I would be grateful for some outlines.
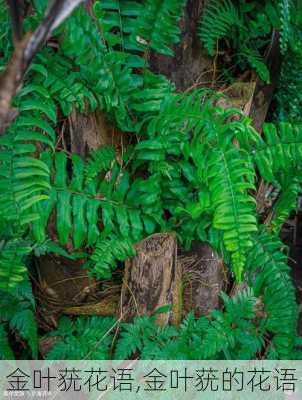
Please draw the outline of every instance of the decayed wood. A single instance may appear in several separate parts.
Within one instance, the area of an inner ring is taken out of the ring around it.
[[[207,81],[212,78],[213,72],[213,62],[202,49],[196,33],[201,14],[205,4],[205,0],[188,0],[185,8],[184,15],[179,24],[181,32],[180,38],[180,42],[174,46],[174,57],[169,57],[155,53],[151,53],[150,63],[153,70],[167,76],[176,86],[177,90],[187,90],[191,88],[202,86]]]
[[[65,307],[62,311],[63,314],[79,316],[77,315],[88,315],[111,316],[117,313],[119,306],[119,295],[112,296],[106,297],[96,303],[90,303],[79,306]]]
[[[90,151],[95,150],[103,146],[110,145],[117,149],[117,153],[119,153],[119,148],[122,147],[126,137],[119,131],[106,119],[105,114],[99,111],[87,114],[81,113],[74,109],[69,118],[70,148],[71,152],[81,155],[84,158]]]
[[[227,271],[221,259],[208,243],[194,243],[192,250],[189,252],[183,253],[181,259],[183,267],[183,283],[184,291],[183,295],[184,311],[186,313],[190,311],[193,311],[195,315],[199,317],[203,315],[207,315],[210,310],[219,307],[221,291],[226,289],[228,280]]]
[[[97,281],[89,277],[87,271],[83,269],[83,262],[70,260],[64,258],[60,256],[46,255],[36,260],[37,266],[37,276],[34,282],[34,289],[37,300],[37,313],[39,324],[44,330],[51,329],[56,326],[58,320],[62,314],[71,315],[98,315],[102,316],[115,315],[118,313],[119,309],[121,286],[121,276],[117,273],[111,280]]]
[[[121,314],[123,318],[127,320],[131,318],[135,315],[152,315],[158,308],[169,304],[173,306],[170,311],[166,313],[158,314],[157,321],[161,324],[165,324],[169,322],[176,324],[180,322],[182,311],[181,276],[181,266],[177,258],[177,243],[175,235],[166,233],[153,235],[140,242],[136,247],[137,255],[132,259],[127,261],[124,278],[121,296],[121,303],[122,307]]]

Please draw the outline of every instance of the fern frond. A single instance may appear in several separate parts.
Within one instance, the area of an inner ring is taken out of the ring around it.
[[[27,342],[31,350],[33,357],[36,358],[38,351],[38,338],[37,325],[35,317],[35,304],[31,286],[28,280],[26,278],[21,284],[15,287],[15,290],[9,293],[3,292],[1,287],[0,298],[0,306],[1,310],[0,319],[0,359],[1,357],[1,352],[4,346],[6,354],[11,358],[14,358],[12,350],[10,352],[7,343],[3,334],[5,331],[9,331],[11,335],[17,333],[18,336]]]
[[[180,30],[178,26],[178,22],[182,15],[185,2],[182,0],[146,0],[141,14],[137,19],[135,30],[133,34],[136,36],[132,39],[142,46],[143,51],[148,51],[150,48],[161,54],[173,56],[173,52],[170,47],[179,41]]]
[[[20,334],[22,338],[26,340],[32,352],[33,358],[36,359],[38,354],[38,345],[37,324],[35,316],[32,310],[28,309],[26,310],[22,310],[16,313],[13,317],[9,322],[10,330],[16,331]]]
[[[268,68],[264,61],[263,57],[260,54],[256,49],[245,47],[247,46],[242,46],[242,47],[238,53],[238,56],[243,58],[247,61],[251,68],[255,70],[260,79],[266,83],[270,83],[270,73]]]
[[[56,224],[59,240],[62,245],[66,245],[72,232],[73,234],[73,240],[75,248],[79,248],[88,237],[89,244],[93,244],[99,234],[98,225],[98,212],[101,202],[96,193],[96,181],[88,184],[85,181],[85,167],[84,163],[79,156],[75,155],[72,157],[73,167],[73,175],[70,183],[67,174],[67,156],[62,152],[55,153],[55,166],[52,165],[52,158],[50,154],[46,152],[40,156],[46,161],[52,171],[54,167],[53,185],[49,199],[48,199],[37,205],[37,211],[41,218],[33,223],[33,235],[36,241],[44,241],[46,237],[45,233],[48,221],[53,210],[56,209]]]
[[[121,51],[125,51],[130,54],[126,62],[132,67],[137,68],[145,66],[145,61],[139,56],[134,54],[134,52],[140,52],[142,47],[130,38],[134,35],[135,37],[136,23],[137,18],[144,12],[144,8],[143,4],[138,2],[139,1],[132,0],[125,2],[118,0],[109,0],[105,1],[96,1],[93,8],[94,14],[97,18],[105,39],[111,49],[117,49]]]
[[[105,110],[115,121],[122,130],[127,131],[131,131],[135,130],[134,123],[130,110],[131,98],[132,93],[135,92],[141,83],[132,72],[131,68],[126,61],[128,57],[126,53],[119,51],[108,51],[104,38],[89,14],[83,9],[79,9],[74,14],[67,22],[64,37],[64,42],[62,48],[67,55],[74,60],[79,69],[80,73],[84,76],[90,90],[96,94],[99,107]]]
[[[34,210],[39,214],[40,218],[32,222],[32,230],[33,238],[41,244],[45,242],[47,236],[46,232],[49,219],[55,212],[56,220],[55,226],[60,245],[65,246],[72,237],[74,249],[78,249],[83,246],[96,246],[93,255],[88,264],[93,273],[100,277],[109,275],[117,260],[124,261],[126,257],[134,255],[133,244],[143,238],[145,233],[152,234],[158,225],[162,223],[162,213],[160,198],[160,190],[157,174],[147,179],[137,179],[131,182],[128,173],[122,170],[120,166],[114,162],[114,151],[110,148],[105,148],[95,152],[87,165],[78,155],[71,156],[72,166],[72,174],[68,178],[67,159],[66,153],[56,151],[53,162],[51,153],[43,152],[40,157],[48,166],[52,173],[52,186],[49,198],[36,205]],[[101,221],[104,229],[101,232]],[[105,169],[109,167],[110,171]]]
[[[85,78],[75,67],[72,61],[60,53],[45,49],[42,53],[37,56],[38,67],[44,72],[39,74],[39,85],[46,89],[48,95],[60,108],[64,116],[68,116],[72,111],[75,108],[81,112],[94,111],[99,104],[99,101],[93,90],[88,86]],[[37,67],[34,63],[33,68]]]
[[[72,322],[66,317],[62,318],[59,323],[58,329],[52,332],[51,335],[62,339],[56,343],[47,355],[47,359],[51,360],[64,359],[72,359],[76,360],[87,359],[92,359],[96,360],[109,359],[110,355],[110,347],[113,341],[114,327],[117,325],[115,319],[111,317],[105,317],[103,318],[95,316],[91,317],[79,317],[76,321]]]
[[[231,30],[235,27],[242,28],[242,23],[237,9],[234,5],[231,0],[211,0],[207,6],[204,14],[201,20],[198,32],[200,39],[210,55],[214,56],[216,49],[218,40],[223,38],[227,36]]]
[[[234,272],[237,279],[241,280],[245,264],[247,251],[252,245],[251,234],[257,230],[257,224],[255,214],[255,201],[253,197],[248,194],[248,190],[255,190],[253,172],[246,161],[248,159],[247,154],[241,150],[233,148],[226,151],[212,150],[208,163],[208,176],[211,199],[215,208],[213,224],[214,228],[221,229],[224,233],[223,239],[226,248],[232,255]]]
[[[280,12],[281,29],[280,34],[280,45],[281,51],[283,54],[286,52],[288,44],[291,29],[290,22],[292,4],[291,0],[278,0],[278,4]]]
[[[11,348],[9,344],[7,333],[3,325],[0,324],[0,360],[12,360],[14,359],[14,355]]]
[[[221,353],[227,359],[239,358],[240,355],[244,359],[253,357],[257,351],[261,349],[263,342],[261,336],[261,332],[256,332],[251,321],[255,316],[256,306],[257,300],[252,290],[250,289],[238,293],[233,299],[223,294],[225,306],[225,312],[214,310],[211,313],[212,320],[206,332],[199,349],[201,358],[212,359]]]
[[[263,129],[264,135],[264,139],[262,139],[259,134],[259,139],[254,156],[255,161],[262,177],[268,182],[274,183],[279,181],[278,174],[283,171],[287,171],[288,168],[295,169],[299,168],[302,157],[302,125],[292,125],[288,123],[281,123],[276,126],[272,124],[264,124]]]
[[[298,196],[301,191],[301,179],[294,175],[293,178],[290,174],[290,178],[283,180],[281,187],[281,191],[280,196],[277,201],[272,210],[273,214],[271,224],[273,232],[278,233],[289,216],[291,211],[296,209],[297,205],[297,200]]]
[[[109,146],[105,146],[98,149],[94,151],[89,154],[89,159],[86,165],[85,170],[86,178],[88,182],[94,179],[102,172],[109,171],[115,158],[115,152],[113,148]]]
[[[194,188],[199,191],[197,199],[192,198],[186,210],[197,218],[203,218],[207,212],[213,214],[213,227],[224,231],[224,242],[226,249],[232,253],[235,277],[240,280],[244,267],[247,250],[252,245],[251,236],[257,229],[254,197],[249,194],[249,190],[255,190],[254,182],[255,176],[251,159],[246,151],[235,146],[233,140],[254,137],[255,133],[250,126],[250,122],[240,116],[240,112],[235,109],[225,110],[213,104],[214,98],[209,97],[206,91],[197,91],[186,95],[177,95],[170,98],[163,104],[161,113],[150,122],[147,129],[150,139],[139,143],[137,147],[137,159],[144,159],[154,163],[165,162],[170,157],[180,156],[183,152],[188,162],[174,165],[178,171],[183,167],[182,173]],[[167,188],[175,198],[178,189],[180,199],[187,194],[182,188],[178,173],[169,172],[171,178],[165,180],[164,196],[168,193]],[[236,121],[230,122],[229,118],[237,114],[240,122]],[[207,201],[207,192],[210,197]],[[175,183],[171,177],[176,178]]]
[[[22,240],[15,239],[1,244],[0,257],[0,290],[7,292],[13,293],[21,282],[25,280],[27,275],[27,269],[25,265],[25,258],[31,253],[32,249],[27,243],[20,241]]]
[[[95,276],[105,278],[111,278],[111,272],[116,266],[117,261],[124,261],[128,258],[132,257],[136,254],[133,245],[133,243],[130,239],[116,236],[112,234],[108,235],[102,234],[98,239],[94,250],[89,262],[87,266]]]
[[[281,250],[284,246],[276,236],[270,235],[265,232],[255,238],[254,243],[247,259],[247,267],[249,278],[252,283],[256,297],[261,296],[263,303],[266,316],[264,328],[273,335],[270,347],[271,351],[275,352],[277,358],[285,359],[289,359],[293,358],[294,345],[296,337],[297,321],[297,309],[295,291],[290,275],[289,267],[287,265],[287,257],[283,254]]]

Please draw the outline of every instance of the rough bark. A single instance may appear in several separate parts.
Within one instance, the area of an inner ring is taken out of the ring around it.
[[[270,72],[270,84],[266,84],[262,82],[258,79],[253,98],[251,109],[249,114],[253,121],[253,124],[256,129],[261,130],[261,128],[266,119],[268,111],[272,101],[274,92],[277,84],[277,80],[279,75],[281,59],[280,55],[279,42],[279,35],[275,30],[272,35],[271,43],[269,47],[265,58]]]
[[[125,144],[125,136],[112,125],[107,120],[104,113],[98,111],[94,113],[84,114],[74,110],[69,119],[69,131],[70,149],[72,153],[76,153],[84,157],[91,151],[106,145],[113,146],[119,150]]]
[[[193,311],[196,316],[199,317],[203,315],[207,315],[210,310],[214,308],[218,308],[220,304],[220,294],[222,290],[225,290],[228,283],[228,274],[223,262],[209,244],[205,243],[195,243],[191,251],[183,254],[181,259],[183,267],[183,285],[184,289],[183,294],[184,309],[185,313]]]
[[[166,305],[172,305],[171,310],[166,313],[158,314],[157,319],[159,323],[164,324],[170,322],[176,324],[180,322],[182,311],[181,266],[177,258],[177,243],[175,235],[166,233],[168,234],[155,234],[145,239],[136,246],[137,254],[133,259],[127,261],[124,278],[121,296],[121,302],[122,306],[121,313],[124,319],[129,320],[135,315],[152,315],[159,308]]]
[[[175,83],[177,90],[186,90],[192,87],[198,87],[202,82],[206,82],[212,75],[213,63],[201,48],[199,40],[196,35],[199,19],[205,4],[205,0],[188,0],[184,15],[180,22],[181,36],[180,42],[174,46],[174,57],[169,57],[157,54],[151,54],[151,66],[153,70],[166,76]]]

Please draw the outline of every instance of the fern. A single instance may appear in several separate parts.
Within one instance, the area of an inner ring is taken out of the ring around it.
[[[1,244],[0,259],[0,290],[7,292],[13,293],[20,282],[24,281],[27,275],[27,269],[25,265],[25,258],[31,253],[32,249],[25,241],[23,244],[21,240],[16,239],[5,242],[3,241]]]
[[[295,291],[290,276],[288,267],[286,263],[286,257],[280,250],[283,246],[279,239],[274,236],[265,233],[261,233],[255,240],[248,258],[247,268],[256,296],[262,296],[265,311],[267,315],[264,328],[273,335],[270,346],[270,350],[274,358],[289,359],[294,358],[294,345],[296,336],[297,308],[295,296]]]
[[[231,0],[225,0],[221,1],[217,0],[211,0],[207,7],[200,23],[199,30],[199,36],[202,42],[210,55],[214,56],[217,48],[217,44],[218,40],[223,38],[227,36],[231,30],[235,27],[239,28],[239,29],[243,27],[243,23],[239,15],[238,11],[234,5]]]
[[[278,174],[289,169],[295,169],[299,167],[302,155],[302,130],[300,125],[293,125],[286,123],[281,123],[277,126],[270,124],[266,124],[263,126],[264,136],[263,140],[259,135],[254,159],[262,177],[268,182],[278,182]]]
[[[131,73],[131,69],[125,62],[127,56],[125,53],[116,51],[108,51],[104,39],[91,18],[84,9],[80,9],[70,18],[66,26],[64,38],[63,49],[66,55],[74,59],[79,68],[81,73],[85,76],[98,99],[98,103],[102,109],[106,110],[123,130],[128,131],[134,130],[133,120],[129,111],[129,106],[131,95],[137,88],[139,84]]]
[[[180,327],[159,327],[153,317],[136,318],[132,323],[122,325],[115,352],[115,357],[166,358],[252,358],[268,350],[269,357],[292,358],[295,350],[297,313],[294,294],[281,244],[274,236],[259,232],[254,196],[257,173],[280,190],[280,197],[273,209],[269,230],[278,231],[294,204],[300,188],[301,126],[285,124],[264,126],[264,137],[251,127],[251,121],[235,109],[222,109],[217,102],[217,96],[205,90],[176,95],[173,84],[148,69],[148,53],[152,50],[165,55],[173,55],[172,47],[180,39],[178,23],[184,7],[183,0],[138,2],[134,1],[96,1],[91,15],[84,7],[78,10],[56,34],[56,51],[52,43],[40,52],[27,75],[25,85],[14,101],[20,115],[0,139],[0,216],[1,238],[0,261],[0,288],[2,292],[0,340],[1,357],[12,357],[8,338],[16,333],[26,341],[31,349],[33,357],[37,357],[37,335],[32,294],[28,287],[27,266],[29,256],[54,252],[68,258],[87,258],[86,266],[97,278],[108,277],[117,265],[135,254],[135,243],[154,232],[175,231],[183,247],[189,248],[193,240],[209,241],[231,267],[237,280],[247,279],[250,287],[231,298],[222,294],[223,308],[197,320],[191,315],[187,316]],[[267,82],[268,72],[261,56],[274,23],[274,10],[257,2],[235,6],[230,0],[210,2],[200,27],[200,37],[210,54],[215,55],[217,41],[226,37],[237,52],[236,57],[241,68],[248,64]],[[74,154],[70,158],[63,152],[55,150],[57,118],[68,117],[74,108],[82,112],[103,109],[121,131],[136,133],[125,153],[118,162],[112,148],[97,149],[86,161]],[[63,319],[54,335],[61,337],[48,358],[110,358],[115,320],[95,318]],[[32,28],[38,21],[39,16],[34,15],[26,21]],[[50,222],[53,228],[51,240],[46,236]],[[292,32],[286,44],[293,50]],[[44,4],[35,2],[40,16]],[[4,59],[11,50],[10,45],[4,47]],[[3,8],[0,23],[7,17]],[[266,347],[268,336],[272,339],[270,346]]]
[[[110,317],[104,318],[94,317],[89,318],[87,317],[80,317],[74,322],[65,317],[61,319],[57,330],[52,332],[51,335],[62,339],[57,343],[54,346],[48,354],[46,358],[52,360],[67,359],[81,360],[86,359],[98,359],[100,360],[109,358],[111,344],[113,340],[114,328],[116,325],[115,319]]]
[[[280,13],[281,27],[280,40],[280,44],[281,50],[283,54],[285,53],[287,48],[290,34],[290,27],[291,5],[291,0],[279,0],[279,7]]]
[[[41,72],[39,75],[39,85],[47,91],[48,95],[60,108],[64,116],[68,116],[72,111],[73,109],[77,109],[81,112],[84,112],[88,110],[93,111],[98,107],[98,99],[93,90],[90,89],[87,84],[85,79],[80,72],[76,71],[72,62],[62,55],[48,49],[45,49],[42,53],[37,56],[38,67]],[[32,67],[33,68],[37,67],[35,63]]]
[[[248,191],[254,189],[254,174],[251,161],[245,151],[234,146],[233,141],[236,137],[254,137],[254,131],[242,117],[240,124],[236,122],[225,124],[226,119],[239,112],[235,110],[224,110],[213,105],[214,99],[201,97],[205,94],[197,91],[185,96],[181,95],[172,97],[164,104],[160,115],[152,120],[148,128],[150,139],[138,143],[136,158],[150,161],[150,173],[154,174],[159,162],[165,164],[164,173],[160,175],[163,195],[163,202],[173,215],[179,211],[185,212],[193,217],[197,236],[204,227],[198,223],[202,217],[209,216],[213,219],[213,226],[224,231],[224,242],[226,247],[233,255],[233,267],[236,277],[240,280],[244,267],[247,249],[252,245],[251,236],[257,229],[254,200]],[[184,198],[188,198],[188,204],[182,208],[178,202],[178,207],[173,206],[177,197],[179,202],[184,202]],[[176,163],[167,162],[169,157],[180,157]],[[185,160],[180,161],[184,152]],[[184,232],[183,237],[187,236],[188,232]],[[194,134],[189,137],[190,130]],[[176,221],[172,219],[172,227]],[[182,173],[174,172],[173,168]]]
[[[154,1],[150,0],[146,0],[145,6],[137,21],[137,28],[134,34],[136,42],[143,46],[143,47],[146,52],[150,48],[161,54],[168,55],[174,55],[169,46],[178,42],[180,31],[178,27],[178,22],[182,14],[184,6],[184,0],[175,0],[169,1],[165,0],[161,1],[157,0]]]
[[[37,211],[41,218],[33,223],[33,237],[38,241],[43,241],[46,237],[46,228],[53,209],[56,208],[56,224],[59,242],[63,245],[67,244],[72,232],[75,249],[80,248],[86,239],[89,245],[94,244],[99,234],[99,230],[97,226],[98,220],[98,212],[101,202],[101,196],[97,196],[97,184],[95,180],[88,184],[85,181],[85,165],[79,156],[75,155],[72,157],[73,167],[73,176],[70,183],[67,178],[67,156],[62,152],[55,153],[55,167],[52,190],[49,198],[37,205]],[[51,154],[46,152],[41,154],[41,158],[45,160],[52,171],[52,159]],[[73,231],[73,223],[76,228]]]
[[[270,81],[270,74],[267,66],[263,60],[263,58],[258,51],[251,48],[243,47],[238,54],[239,57],[243,57],[247,62],[250,66],[257,74],[261,80],[267,83],[271,82]]]
[[[137,19],[144,11],[143,4],[137,1],[132,0],[125,2],[118,0],[110,0],[106,1],[96,1],[93,9],[105,39],[108,45],[111,49],[115,49],[129,53],[126,61],[128,65],[134,68],[144,67],[145,61],[135,53],[143,51],[141,45],[134,40],[133,41],[137,27]]]
[[[248,289],[233,298],[223,295],[223,299],[225,307],[224,311],[213,311],[209,318],[203,317],[197,320],[191,313],[187,316],[179,327],[169,326],[161,326],[156,323],[156,316],[150,316],[136,317],[132,322],[121,324],[114,348],[113,359],[128,359],[134,356],[144,359],[225,359],[239,358],[244,359],[252,357],[263,347],[264,343],[263,337],[264,329],[258,329],[254,326],[253,322],[257,308],[257,300],[252,290]],[[54,331],[51,335],[62,338],[47,355],[48,359],[63,357],[84,357],[90,343],[89,355],[95,358],[100,354],[95,352],[97,346],[101,356],[112,357],[106,350],[112,339],[111,335],[114,324],[110,321],[104,343],[98,340],[104,332],[102,328],[100,333],[95,334],[96,327],[102,326],[107,323],[108,318],[96,317],[86,318],[79,318],[75,323],[66,318],[61,320],[58,330]],[[93,334],[97,335],[94,344],[89,341]],[[82,340],[83,336],[88,337],[88,343]]]
[[[266,3],[254,1],[247,4],[240,2],[235,4],[230,0],[211,0],[207,6],[204,14],[201,19],[198,33],[200,39],[210,56],[214,56],[218,50],[219,40],[223,39],[233,48],[235,61],[243,70],[247,63],[259,76],[263,81],[268,83],[270,78],[268,69],[261,55],[262,48],[269,43],[269,36],[273,28],[276,28],[279,23],[277,13],[277,9],[270,3]]]
[[[255,214],[255,202],[253,198],[247,194],[247,190],[254,190],[254,176],[246,161],[247,155],[234,148],[227,151],[213,151],[210,158],[208,168],[208,177],[211,194],[211,198],[215,208],[213,226],[224,231],[224,241],[226,249],[232,253],[233,267],[237,279],[241,280],[245,264],[247,248],[252,247],[251,234],[257,230]]]
[[[94,275],[104,278],[111,278],[111,270],[115,268],[117,261],[124,261],[128,258],[135,256],[135,251],[133,247],[133,242],[129,239],[122,237],[115,236],[114,234],[106,235],[104,234],[99,237],[92,255],[91,256],[89,261],[86,265],[87,268],[92,270]]]
[[[89,154],[89,159],[86,165],[85,169],[85,173],[87,182],[93,181],[101,172],[106,172],[110,170],[113,163],[115,159],[115,153],[113,147],[106,146],[98,149],[94,151]]]
[[[280,121],[287,121],[293,123],[301,123],[301,114],[300,112],[302,99],[301,94],[302,56],[301,58],[302,44],[302,40],[301,36],[302,32],[302,27],[301,14],[299,4],[291,1],[279,0],[280,8],[284,11],[284,15],[281,14],[283,24],[281,32],[281,44],[283,52],[283,56],[276,94],[275,96],[276,102],[276,107],[275,118]]]
[[[29,281],[26,279],[15,288],[15,291],[9,294],[1,290],[1,294],[0,305],[1,309],[0,322],[0,359],[10,359],[14,358],[13,353],[8,343],[7,336],[8,330],[12,334],[16,333],[24,340],[28,343],[33,358],[36,359],[38,354],[38,341],[37,324],[35,318],[35,310],[34,299]]]
[[[289,175],[289,179],[284,179],[281,186],[282,190],[279,198],[273,208],[272,213],[273,213],[272,218],[271,224],[273,232],[278,232],[281,230],[282,226],[289,216],[291,211],[296,209],[298,196],[301,191],[301,178],[294,174],[293,175]]]
[[[143,238],[146,233],[150,234],[154,232],[157,225],[162,223],[160,216],[162,212],[158,199],[160,195],[160,189],[157,185],[156,177],[152,177],[146,180],[138,179],[131,182],[128,173],[122,170],[113,158],[114,154],[113,150],[109,148],[104,148],[92,154],[87,164],[77,155],[72,155],[72,175],[70,180],[67,171],[68,158],[64,152],[56,152],[53,158],[50,152],[43,152],[40,157],[48,166],[53,175],[51,191],[48,199],[42,201],[33,208],[40,217],[31,223],[33,239],[39,243],[45,242],[47,235],[47,227],[51,217],[55,214],[55,225],[58,241],[61,246],[70,245],[70,239],[72,239],[74,250],[94,246],[93,254],[87,264],[94,274],[100,277],[106,277],[110,275],[110,270],[115,268],[117,260],[124,261],[126,257],[134,255],[133,244]],[[110,170],[106,171],[109,166]]]

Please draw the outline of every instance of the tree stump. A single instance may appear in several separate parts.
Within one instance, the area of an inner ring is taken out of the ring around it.
[[[192,250],[183,254],[181,260],[183,267],[183,277],[184,295],[183,293],[184,310],[186,313],[192,311],[198,317],[208,314],[211,309],[220,307],[220,295],[221,291],[225,290],[227,285],[228,280],[227,271],[222,261],[208,243],[203,243],[194,243]]]
[[[165,233],[163,234],[155,234],[145,239],[136,245],[137,255],[132,259],[127,261],[121,295],[121,312],[124,319],[128,320],[137,315],[152,315],[160,307],[167,305],[171,305],[171,309],[165,313],[158,314],[157,318],[157,322],[161,324],[171,323],[176,324],[180,322],[182,311],[181,267],[177,257],[177,242],[174,234]]]

